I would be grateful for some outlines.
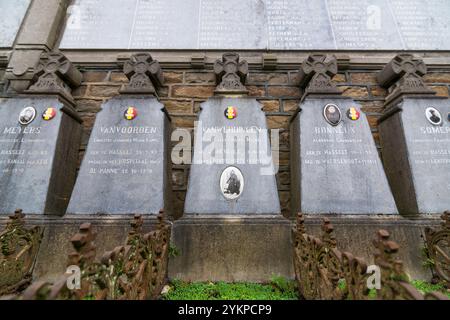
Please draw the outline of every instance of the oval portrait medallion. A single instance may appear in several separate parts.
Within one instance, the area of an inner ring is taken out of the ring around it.
[[[36,115],[36,109],[33,107],[30,106],[25,108],[20,112],[19,117],[19,123],[23,125],[27,125],[29,124],[35,119]]]
[[[223,195],[227,200],[235,200],[240,197],[244,189],[244,178],[241,172],[238,168],[234,167],[227,167],[223,172],[220,179],[220,188]]]
[[[330,125],[335,126],[339,125],[342,119],[342,115],[340,110],[338,106],[334,104],[328,104],[324,107],[323,114],[325,119]]]
[[[442,117],[440,113],[437,109],[433,107],[430,107],[426,109],[425,114],[426,117],[429,122],[434,125],[441,125],[443,121],[442,122]]]

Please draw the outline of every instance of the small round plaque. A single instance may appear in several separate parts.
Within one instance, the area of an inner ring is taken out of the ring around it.
[[[52,107],[50,107],[46,109],[42,116],[42,117],[45,121],[49,121],[53,119],[56,115],[56,109]]]
[[[337,105],[333,104],[328,104],[324,107],[323,114],[325,119],[330,125],[335,126],[339,125],[342,119],[342,115],[340,109]]]
[[[241,171],[236,167],[231,166],[225,169],[222,174],[220,180],[220,188],[223,196],[228,200],[236,200],[241,196],[244,189],[244,178]]]
[[[441,125],[443,121],[442,117],[440,113],[436,108],[432,107],[428,107],[425,111],[425,115],[427,119],[431,124],[436,126]]]
[[[354,107],[351,107],[347,112],[347,116],[350,120],[355,121],[359,120],[360,118],[360,111],[356,110],[358,109]]]
[[[30,106],[25,108],[20,112],[19,117],[19,123],[22,125],[27,125],[31,123],[35,119],[36,115],[36,109],[33,107]]]
[[[235,107],[229,106],[231,107],[227,107],[227,109],[225,111],[225,117],[230,120],[232,120],[236,118],[237,116],[237,108]]]
[[[125,119],[130,121],[135,119],[137,117],[138,113],[136,108],[134,107],[128,107],[124,114]]]

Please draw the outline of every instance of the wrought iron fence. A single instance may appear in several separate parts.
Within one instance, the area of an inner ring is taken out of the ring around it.
[[[359,258],[348,252],[342,252],[337,247],[337,243],[334,233],[334,228],[329,219],[324,219],[321,228],[321,237],[316,237],[306,233],[303,214],[298,214],[296,226],[293,230],[294,248],[294,265],[299,291],[302,297],[308,300],[318,299],[337,300],[367,300],[371,299],[390,300],[398,300],[402,299],[417,300],[432,299],[449,300],[442,292],[435,292],[424,295],[409,283],[402,261],[395,256],[399,250],[399,245],[390,239],[390,234],[385,230],[379,230],[373,243],[374,247],[374,262],[380,269],[380,288],[376,290],[376,298],[372,295],[367,283],[370,275],[367,271],[369,265],[364,259]]]
[[[71,242],[75,251],[69,254],[68,265],[77,267],[80,272],[79,277],[79,287],[77,288],[74,274],[65,274],[60,276],[58,280],[52,283],[44,281],[33,282],[21,295],[11,295],[5,299],[42,300],[137,300],[154,299],[158,297],[166,281],[170,235],[170,226],[166,223],[162,210],[158,216],[158,224],[157,229],[145,235],[142,230],[144,219],[139,215],[135,216],[131,224],[131,228],[124,246],[120,246],[111,251],[104,253],[99,261],[96,260],[96,247],[94,243],[96,235],[91,224],[87,223],[81,225],[77,234],[72,237]],[[68,286],[73,280],[74,288]]]

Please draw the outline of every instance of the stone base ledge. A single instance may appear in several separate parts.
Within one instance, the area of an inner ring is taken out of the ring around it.
[[[215,217],[209,216],[195,217],[187,216],[174,223],[172,235],[172,243],[179,250],[180,255],[169,260],[169,278],[187,281],[199,281],[204,282],[208,281],[243,282],[268,282],[273,276],[278,275],[293,279],[293,273],[291,233],[292,222],[279,215],[265,216],[254,215],[250,216]]]
[[[33,275],[33,280],[54,281],[66,271],[68,259],[68,254],[74,251],[70,240],[78,231],[82,223],[91,223],[97,235],[94,243],[97,249],[96,252],[98,260],[107,251],[112,251],[115,247],[125,245],[128,233],[131,229],[130,223],[135,215],[131,214],[129,215],[69,215],[62,217],[43,215],[26,215],[25,219],[26,227],[39,226],[43,229],[43,235],[38,254],[36,258]],[[148,232],[156,228],[158,222],[156,216],[143,215],[144,220],[143,231]],[[0,216],[0,229],[2,231],[8,220],[8,216]]]

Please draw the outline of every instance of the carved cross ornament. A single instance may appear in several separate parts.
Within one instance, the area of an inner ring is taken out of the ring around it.
[[[120,92],[132,94],[134,93],[145,94],[152,94],[156,93],[156,88],[162,86],[164,81],[161,67],[158,61],[154,60],[149,53],[139,53],[132,56],[124,65],[124,73],[131,82],[123,87]]]
[[[300,81],[300,87],[305,90],[307,94],[311,93],[322,94],[340,94],[340,92],[331,80],[338,72],[338,67],[336,58],[333,56],[328,56],[321,54],[314,54],[309,56],[303,63],[299,71]]]
[[[218,85],[215,92],[222,94],[247,94],[248,92],[244,85],[248,72],[248,65],[247,61],[239,61],[239,55],[236,53],[225,53],[222,58],[223,61],[217,60],[214,65],[214,71],[216,75],[216,81]]]
[[[67,96],[70,96],[71,88],[77,88],[81,83],[82,79],[82,75],[68,59],[60,52],[44,52],[41,56],[38,64],[35,70],[33,81],[34,83],[27,92],[32,93],[60,93]]]
[[[422,76],[426,74],[427,70],[425,63],[420,59],[414,58],[413,54],[399,54],[392,59],[377,76],[377,79],[381,86],[385,88],[390,88],[390,92],[397,91],[405,93],[428,94],[433,94],[434,92],[427,87],[423,81]]]

